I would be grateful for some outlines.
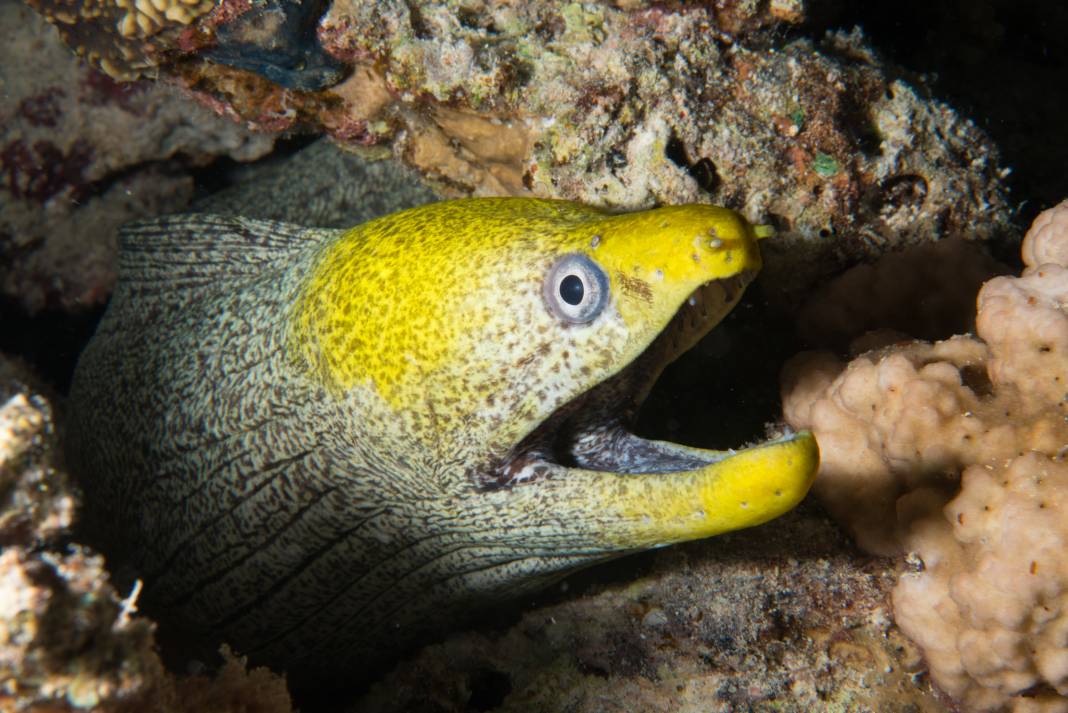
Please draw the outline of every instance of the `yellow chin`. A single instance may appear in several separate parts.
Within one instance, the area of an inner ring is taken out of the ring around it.
[[[661,444],[678,450],[680,455],[707,461],[707,465],[691,470],[654,473],[621,473],[554,466],[551,476],[538,482],[477,494],[478,507],[487,509],[495,517],[505,516],[515,527],[500,536],[517,538],[528,549],[539,550],[545,546],[554,555],[593,556],[639,550],[702,538],[762,524],[789,511],[805,497],[819,468],[819,449],[811,432],[800,432],[737,452],[719,452]]]
[[[602,494],[603,508],[616,514],[620,524],[617,545],[622,548],[644,548],[703,538],[764,523],[789,511],[805,497],[814,479],[819,463],[819,450],[815,439],[810,432],[801,432],[791,436],[743,450],[696,470],[662,474],[622,476],[616,486]]]

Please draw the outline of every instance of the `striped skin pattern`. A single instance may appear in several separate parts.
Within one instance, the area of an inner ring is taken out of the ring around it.
[[[758,524],[787,511],[807,493],[819,457],[810,434],[796,434],[739,452],[721,453],[641,440],[622,429],[665,364],[691,346],[731,308],[760,264],[757,234],[731,210],[688,205],[616,216],[569,202],[501,198],[442,202],[397,213],[342,232],[212,215],[177,216],[132,226],[123,231],[119,284],[104,321],[79,362],[72,391],[67,458],[84,485],[86,530],[102,548],[145,580],[144,607],[170,626],[208,645],[226,640],[239,652],[305,680],[357,680],[429,632],[438,631],[496,600],[533,590],[569,571],[620,554]],[[604,273],[608,296],[594,319],[573,324],[550,308],[547,275],[567,255],[592,262]]]

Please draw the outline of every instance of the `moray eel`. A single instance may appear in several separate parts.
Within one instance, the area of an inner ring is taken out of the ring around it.
[[[230,643],[237,652],[306,680],[350,679],[396,655],[425,633],[439,631],[495,601],[531,591],[574,569],[614,556],[756,525],[788,511],[805,496],[818,465],[814,438],[805,431],[739,451],[717,452],[639,438],[626,429],[663,366],[694,344],[730,310],[761,265],[757,230],[732,210],[697,204],[616,215],[571,202],[518,198],[487,198],[434,203],[374,220],[349,230],[309,229],[277,222],[208,215],[177,216],[133,225],[122,231],[119,284],[97,332],[79,361],[72,389],[67,455],[84,488],[86,529],[103,549],[144,579],[143,607],[189,636]]]

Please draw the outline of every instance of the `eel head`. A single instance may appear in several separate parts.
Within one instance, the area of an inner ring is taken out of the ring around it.
[[[795,433],[740,450],[722,452],[639,438],[627,429],[663,366],[694,345],[731,309],[761,266],[757,230],[734,211],[705,205],[675,206],[628,214],[612,214],[570,202],[500,197],[439,203],[386,217],[353,230],[321,252],[294,314],[296,347],[316,378],[378,427],[375,441],[403,454],[437,511],[459,516],[430,518],[435,527],[491,533],[496,545],[523,559],[530,575],[567,569],[619,553],[693,539],[763,523],[789,510],[805,496],[818,466],[818,446],[809,432]]]

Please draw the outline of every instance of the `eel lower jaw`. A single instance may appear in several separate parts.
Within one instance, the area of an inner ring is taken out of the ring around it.
[[[818,469],[819,451],[811,432],[786,433],[774,439],[736,451],[709,451],[664,442],[648,441],[614,428],[609,439],[615,445],[598,447],[595,458],[587,453],[570,465],[561,464],[558,456],[541,458],[533,450],[524,453],[524,463],[516,469],[516,486],[496,494],[495,507],[515,510],[512,517],[525,547],[536,548],[541,536],[546,556],[560,555],[596,558],[708,537],[765,523],[791,510],[807,495]]]
[[[631,476],[693,473],[727,461],[748,449],[789,442],[799,438],[812,438],[807,432],[796,433],[787,429],[778,436],[766,441],[723,451],[696,448],[672,442],[646,439],[634,434],[618,421],[581,432],[563,431],[553,434],[555,439],[547,439],[529,446],[501,467],[496,486],[513,486],[551,476],[566,476],[568,472],[580,470]]]

